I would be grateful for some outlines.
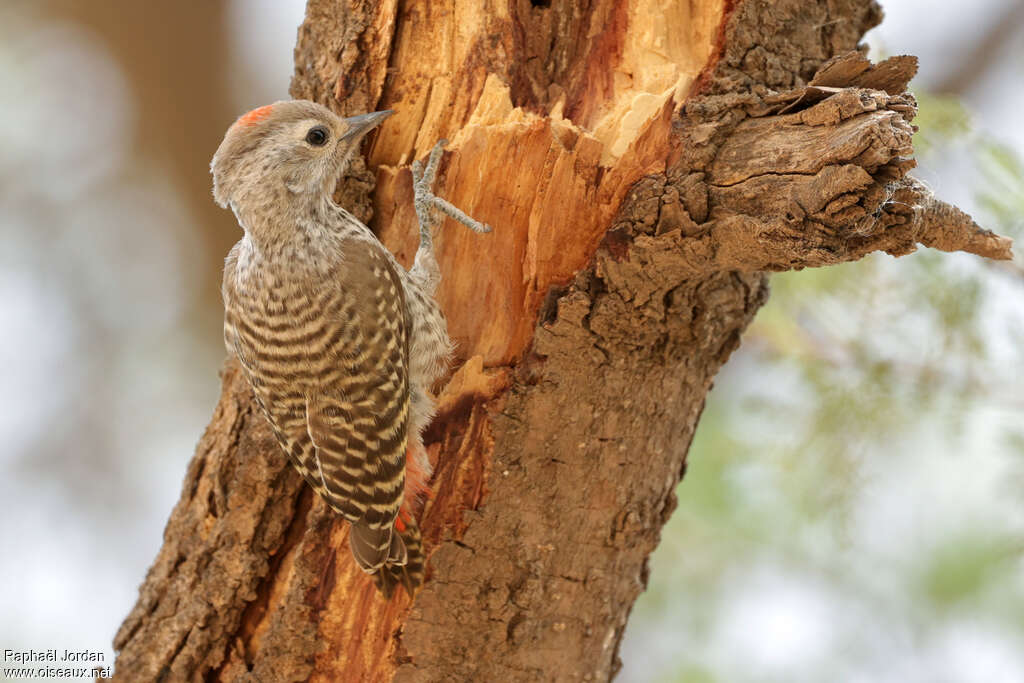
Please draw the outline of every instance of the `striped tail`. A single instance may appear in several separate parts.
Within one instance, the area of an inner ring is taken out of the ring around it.
[[[395,531],[401,538],[404,543],[406,551],[406,560],[404,564],[386,564],[373,574],[374,581],[385,598],[391,598],[396,586],[401,584],[411,598],[424,581],[425,561],[420,530],[414,518],[403,509],[395,525]]]
[[[418,509],[422,500],[430,497],[430,488],[428,484],[431,472],[430,464],[419,438],[409,444],[406,454],[406,474],[404,500],[394,526],[393,535],[404,544],[405,555],[404,562],[391,562],[391,557],[373,576],[377,586],[386,598],[390,598],[396,586],[402,584],[410,598],[422,584],[425,576],[425,558],[423,550],[421,533],[413,513],[413,509]]]

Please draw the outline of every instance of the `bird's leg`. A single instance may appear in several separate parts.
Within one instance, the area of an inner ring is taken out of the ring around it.
[[[490,226],[474,219],[447,201],[433,194],[432,186],[435,180],[443,148],[447,141],[442,139],[432,149],[425,168],[418,160],[413,162],[412,168],[414,184],[415,207],[420,224],[421,240],[430,240],[430,229],[436,226],[438,217],[429,210],[435,208],[477,233],[487,233],[491,231]]]
[[[412,272],[419,275],[425,287],[432,293],[439,278],[439,270],[433,253],[432,232],[439,222],[439,217],[434,208],[478,233],[487,233],[491,231],[491,227],[471,217],[447,201],[434,195],[432,188],[446,141],[443,139],[438,141],[430,153],[425,168],[419,160],[415,160],[412,165],[414,197],[414,205],[420,228],[420,243]]]

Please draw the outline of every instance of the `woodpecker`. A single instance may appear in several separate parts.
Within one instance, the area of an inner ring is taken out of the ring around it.
[[[441,276],[431,241],[440,210],[480,233],[491,230],[431,193],[444,142],[440,141],[430,153],[425,169],[418,161],[413,164],[415,209],[420,223],[420,244],[411,270],[404,269],[366,226],[331,199],[338,181],[366,134],[394,112],[380,111],[343,119],[316,102],[297,100],[273,103],[244,114],[229,128],[211,163],[214,201],[232,210],[245,234],[226,257],[222,291],[225,307],[224,339],[228,352],[236,355],[274,434],[292,464],[315,491],[350,523],[349,544],[355,560],[388,598],[399,583],[411,594],[423,582],[424,558],[415,513],[418,497],[427,492],[431,468],[422,443],[422,432],[433,417],[432,385],[443,375],[452,349],[443,316],[433,296]]]

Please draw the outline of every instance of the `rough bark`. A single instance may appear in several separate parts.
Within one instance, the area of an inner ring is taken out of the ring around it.
[[[339,190],[342,200],[369,216],[383,241],[408,262],[415,238],[408,164],[442,136],[452,140],[438,192],[496,228],[486,239],[447,225],[438,240],[444,281],[439,297],[459,347],[454,377],[440,390],[440,410],[426,440],[437,471],[421,523],[430,559],[427,582],[413,602],[402,594],[386,603],[348,557],[345,525],[303,486],[254,409],[248,388],[233,361],[224,366],[222,399],[193,459],[161,551],[115,641],[120,680],[428,681],[608,680],[618,668],[617,649],[632,604],[646,584],[648,558],[675,503],[674,493],[707,391],[767,293],[767,271],[835,264],[878,250],[904,255],[918,244],[1006,259],[1010,241],[990,234],[909,178],[915,100],[904,91],[917,63],[903,56],[872,67],[857,50],[862,33],[881,19],[876,4],[855,0],[680,3],[654,0],[533,3],[311,0],[299,38],[292,95],[320,100],[344,114],[389,107],[397,110],[368,150],[369,171],[357,168]]]

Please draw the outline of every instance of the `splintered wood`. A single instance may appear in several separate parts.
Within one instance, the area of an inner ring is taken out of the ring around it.
[[[985,231],[911,178],[914,100],[906,90],[917,61],[899,56],[873,66],[857,48],[863,34],[882,19],[872,1],[601,0],[537,3],[520,0],[310,0],[295,52],[294,97],[318,100],[345,115],[395,109],[369,148],[369,170],[358,159],[335,195],[359,216],[374,214],[371,228],[408,265],[418,242],[409,164],[443,138],[451,140],[435,192],[495,229],[481,236],[449,221],[436,234],[442,278],[438,297],[457,345],[453,377],[440,391],[437,416],[424,438],[436,471],[420,522],[428,555],[427,580],[413,602],[402,592],[385,602],[347,552],[347,526],[302,483],[257,412],[236,361],[226,363],[218,409],[196,452],[158,557],[115,641],[119,680],[502,681],[605,681],[614,676],[627,615],[646,583],[648,557],[659,541],[708,390],[768,293],[766,271],[829,265],[881,250],[899,255],[924,245],[1008,259],[1011,241]]]
[[[408,264],[415,250],[417,229],[411,205],[409,162],[426,154],[437,139],[449,138],[451,153],[437,193],[497,229],[483,240],[447,224],[438,238],[439,261],[445,278],[439,297],[461,356],[481,355],[485,366],[505,365],[520,357],[530,343],[538,309],[551,285],[564,284],[588,262],[630,186],[645,174],[663,172],[671,160],[671,116],[709,58],[722,4],[645,0],[626,3],[600,2],[584,15],[562,18],[572,26],[553,25],[553,13],[532,8],[514,24],[505,3],[492,2],[459,4],[455,12],[443,2],[410,6],[397,32],[392,64],[403,64],[391,74],[378,107],[396,109],[372,145],[369,164],[377,169],[374,224],[383,241]]]

